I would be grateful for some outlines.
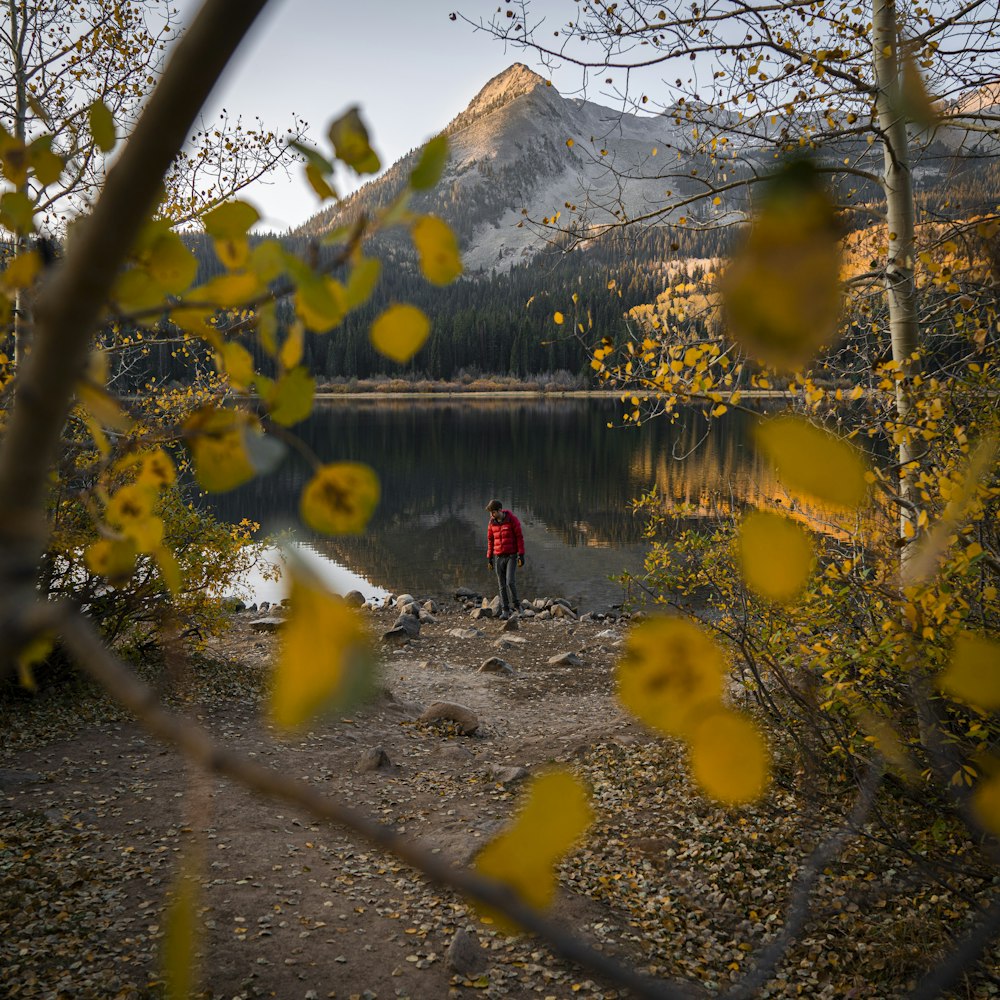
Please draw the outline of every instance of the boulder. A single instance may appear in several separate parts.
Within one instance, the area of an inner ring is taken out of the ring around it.
[[[570,608],[563,604],[555,601],[549,610],[550,615],[554,619],[563,619],[576,620],[576,616]]]
[[[400,646],[409,643],[411,636],[409,632],[403,628],[392,628],[382,634],[381,641],[388,644]]]
[[[583,661],[573,652],[564,652],[550,657],[547,662],[550,666],[579,666],[583,665]]]
[[[415,598],[409,594],[403,594],[395,597],[394,603],[397,608],[402,608],[415,602]]]
[[[464,929],[458,929],[447,950],[446,957],[446,962],[451,969],[467,979],[477,977],[488,969],[488,959],[486,953],[479,943],[475,933]]]
[[[479,728],[479,719],[472,710],[459,704],[444,702],[436,702],[430,706],[419,716],[417,722],[425,724],[432,724],[442,722],[453,722],[463,735],[471,735]]]
[[[447,634],[458,639],[468,640],[480,638],[484,638],[486,633],[474,627],[468,627],[464,628],[454,628],[449,630]]]
[[[285,618],[277,616],[271,616],[250,621],[250,628],[257,632],[270,633],[278,631],[286,622]]]
[[[401,614],[396,620],[393,625],[393,629],[400,628],[404,629],[409,634],[411,638],[415,638],[419,635],[420,629],[420,621],[416,616],[407,614]]]
[[[486,673],[499,674],[505,676],[513,676],[515,672],[514,668],[508,663],[499,657],[492,656],[483,661],[478,670],[479,673]]]
[[[431,615],[436,615],[439,609],[435,601],[431,600],[427,600],[422,606],[423,611]]]
[[[518,766],[505,766],[493,764],[488,769],[488,776],[490,780],[503,785],[512,784],[523,780],[529,776],[530,772],[526,768]]]
[[[356,590],[352,590],[342,596],[345,603],[352,607],[362,607],[366,602],[363,594]]]
[[[385,750],[381,748],[371,748],[363,753],[358,762],[357,769],[361,772],[369,772],[392,767],[392,763]]]
[[[470,617],[474,620],[490,619],[494,617],[493,610],[489,607],[479,607],[471,612]]]
[[[515,616],[506,620],[500,631],[507,632],[515,631],[519,629],[518,618]]]
[[[465,587],[459,587],[454,591],[454,596],[457,600],[470,599],[477,599],[481,596],[478,592]]]

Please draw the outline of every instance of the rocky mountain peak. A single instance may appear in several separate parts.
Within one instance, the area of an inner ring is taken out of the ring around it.
[[[469,104],[451,123],[449,127],[450,132],[458,130],[523,96],[529,94],[539,87],[546,87],[546,80],[522,63],[515,63],[490,80],[489,80]]]

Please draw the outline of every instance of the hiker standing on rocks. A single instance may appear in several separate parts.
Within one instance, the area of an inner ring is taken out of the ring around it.
[[[500,501],[493,498],[486,507],[490,517],[487,535],[487,560],[491,568],[495,568],[499,586],[501,608],[498,618],[506,620],[521,609],[515,583],[516,566],[524,566],[524,543],[521,525],[517,517],[509,510],[504,509]]]

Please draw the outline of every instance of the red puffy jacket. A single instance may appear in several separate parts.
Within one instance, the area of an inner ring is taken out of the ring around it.
[[[504,517],[500,522],[496,522],[491,518],[488,525],[487,558],[500,555],[524,554],[524,541],[520,521],[510,510],[503,510]]]

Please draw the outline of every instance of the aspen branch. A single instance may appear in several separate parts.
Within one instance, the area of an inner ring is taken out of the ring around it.
[[[581,939],[521,901],[508,887],[466,869],[453,868],[449,862],[389,827],[376,822],[365,814],[314,790],[307,784],[277,770],[257,764],[216,744],[209,733],[195,722],[166,710],[155,691],[110,652],[90,622],[69,604],[51,605],[51,622],[81,668],[125,706],[151,734],[174,747],[204,771],[229,778],[245,788],[296,807],[319,820],[339,825],[378,848],[394,855],[436,883],[503,913],[518,925],[540,936],[555,954],[624,989],[641,1000],[689,1000],[707,995],[692,984],[673,984],[644,975],[591,948]]]

